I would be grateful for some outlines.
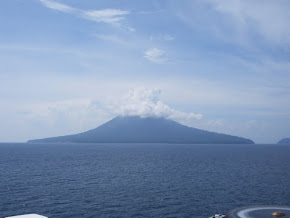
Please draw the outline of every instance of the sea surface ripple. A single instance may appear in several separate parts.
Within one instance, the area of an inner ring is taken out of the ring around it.
[[[252,205],[290,205],[290,146],[282,145],[188,145],[166,144],[40,144],[0,143],[0,217],[31,213],[36,213],[53,218],[62,217],[189,217],[204,218],[217,213],[224,213],[236,207]]]

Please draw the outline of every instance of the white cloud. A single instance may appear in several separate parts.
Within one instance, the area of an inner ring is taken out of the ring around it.
[[[237,26],[242,33],[245,34],[250,30],[260,34],[261,37],[264,37],[268,40],[274,41],[279,43],[282,42],[290,42],[289,33],[290,35],[290,28],[289,24],[290,16],[289,9],[290,11],[290,4],[280,0],[275,1],[267,0],[263,1],[263,2],[255,0],[207,0],[214,5],[214,9],[218,12],[232,17],[233,25]]]
[[[120,21],[124,19],[124,15],[127,15],[131,12],[117,9],[104,9],[102,10],[97,10],[83,11],[83,14],[86,19],[92,20],[97,22],[101,22],[113,24],[119,23]]]
[[[146,58],[150,61],[151,61],[155,63],[162,63],[166,61],[166,58],[164,57],[165,53],[164,51],[157,48],[153,48],[146,50],[144,56]]]
[[[135,28],[128,26],[125,28],[131,32],[135,32],[137,30]]]
[[[76,9],[74,9],[74,8],[64,4],[49,0],[40,0],[40,2],[41,2],[47,7],[51,9],[60,11],[64,12],[69,13],[76,11]]]
[[[51,9],[63,12],[72,14],[81,18],[93,21],[98,22],[106,23],[120,26],[121,21],[125,19],[125,15],[131,14],[130,13],[130,11],[128,11],[117,9],[112,9],[92,10],[83,10],[72,7],[65,4],[64,4],[49,0],[38,0],[45,6]],[[134,28],[127,26],[123,27],[129,31],[134,31]]]
[[[162,90],[156,89],[136,88],[129,91],[128,94],[123,97],[120,101],[108,106],[109,110],[111,110],[114,114],[122,116],[129,116],[152,117],[160,117],[172,119],[181,122],[188,119],[192,120],[201,119],[203,115],[192,113],[187,113],[176,110],[163,103],[159,98]]]
[[[215,37],[219,40],[232,43],[236,43],[249,48],[255,48],[261,43],[272,46],[275,45],[282,45],[290,43],[290,26],[288,21],[290,20],[290,2],[283,0],[266,0],[262,1],[258,0],[189,0],[184,0],[184,4],[173,3],[174,12],[178,18],[193,28],[197,32]],[[254,43],[258,41],[259,43]]]

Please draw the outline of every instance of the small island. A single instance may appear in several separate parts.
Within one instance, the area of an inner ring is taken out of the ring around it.
[[[281,139],[281,140],[276,143],[278,144],[290,144],[290,138],[285,138]]]
[[[82,133],[71,135],[54,137],[50,138],[30,140],[27,142],[32,143],[169,143],[192,144],[255,144],[252,140],[240,137],[217,133],[207,131],[195,128],[189,127],[168,119],[155,117],[148,117],[144,118],[137,116],[127,116],[123,117],[117,117],[94,129]]]

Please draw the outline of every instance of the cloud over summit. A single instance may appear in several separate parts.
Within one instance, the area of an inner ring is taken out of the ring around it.
[[[152,117],[161,117],[171,119],[178,121],[182,121],[188,119],[201,119],[203,115],[194,113],[187,113],[180,111],[174,109],[162,102],[160,99],[161,90],[157,89],[136,88],[130,90],[120,101],[115,104],[110,106],[111,111],[115,114],[121,116],[129,116]]]

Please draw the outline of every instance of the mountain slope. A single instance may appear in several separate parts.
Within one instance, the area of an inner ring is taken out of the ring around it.
[[[89,143],[198,143],[205,144],[214,143],[251,144],[255,142],[244,138],[222,134],[215,133],[185,126],[174,121],[161,118],[156,118],[152,117],[148,118],[142,118],[135,116],[129,116],[127,117],[117,117],[98,127],[89,131],[73,135],[55,137],[51,138],[31,140],[27,142],[53,143],[60,142]]]

